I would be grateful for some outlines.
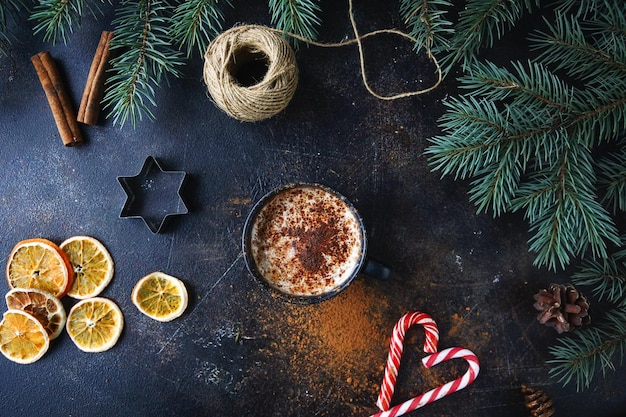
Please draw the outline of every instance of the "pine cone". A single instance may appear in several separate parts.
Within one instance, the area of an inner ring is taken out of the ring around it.
[[[544,391],[523,385],[522,386],[522,392],[525,397],[525,404],[531,413],[531,417],[550,417],[554,415],[555,411],[552,400],[547,395]]]
[[[567,332],[583,325],[589,324],[591,319],[588,313],[589,305],[585,296],[581,293],[571,284],[559,285],[561,284],[550,284],[549,288],[540,290],[539,293],[534,295],[535,302],[534,307],[541,312],[536,316],[539,322],[548,326],[553,327],[560,333]]]

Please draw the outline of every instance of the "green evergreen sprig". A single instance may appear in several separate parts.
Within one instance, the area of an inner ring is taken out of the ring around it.
[[[454,33],[453,24],[449,19],[450,10],[454,4],[447,0],[400,0],[400,13],[403,20],[409,29],[409,34],[417,40],[415,48],[418,52],[423,48],[429,52],[441,52],[450,49],[450,39]]]
[[[269,8],[271,16],[271,22],[278,29],[288,33],[292,33],[306,39],[313,40],[317,39],[318,33],[318,28],[321,24],[321,9],[319,5],[319,0],[269,0]],[[292,38],[292,43],[296,48],[298,45],[298,41]]]
[[[426,152],[434,169],[461,179],[471,179],[470,199],[483,211],[492,210],[494,216],[523,209],[530,224],[530,250],[536,253],[535,264],[553,269],[567,266],[575,256],[606,257],[608,244],[619,244],[618,233],[614,220],[600,201],[620,201],[624,199],[623,177],[614,180],[613,173],[626,171],[626,162],[615,157],[598,161],[593,158],[593,150],[602,143],[617,143],[620,133],[626,129],[626,69],[621,66],[621,54],[603,49],[601,57],[592,62],[586,51],[595,50],[605,43],[605,33],[596,31],[583,37],[575,34],[582,25],[573,25],[571,19],[558,16],[559,26],[572,29],[535,34],[536,49],[546,48],[536,61],[529,64],[513,63],[511,70],[486,62],[473,64],[470,72],[460,79],[461,87],[469,93],[447,102],[448,110],[439,122],[444,134],[433,138]],[[601,199],[598,188],[603,183],[607,188],[606,196]],[[573,84],[558,76],[559,71],[564,71]],[[613,17],[612,28],[623,19]],[[567,52],[550,52],[554,49],[560,50],[565,44]],[[578,54],[571,53],[571,49],[579,50]],[[592,71],[597,77],[589,76]]]
[[[607,257],[595,259],[585,259],[579,269],[572,277],[572,281],[577,285],[590,286],[593,290],[593,295],[600,301],[604,301],[617,306],[606,314],[597,325],[578,331],[574,334],[561,339],[549,350],[553,359],[547,361],[551,366],[550,375],[565,385],[574,382],[578,391],[589,388],[598,371],[604,376],[608,371],[613,371],[617,365],[622,365],[626,354],[626,235],[622,235],[620,239],[622,249],[616,250]]]
[[[6,0],[0,2],[0,56],[7,54],[7,47],[11,44],[12,36],[10,27],[12,23],[15,24],[18,20],[17,16],[19,15],[20,11],[27,8],[26,3],[22,0]]]
[[[49,41],[55,44],[59,39],[66,43],[74,30],[80,26],[80,21],[86,10],[90,11],[94,16],[101,11],[99,4],[100,0],[39,0],[35,6],[30,17],[31,21],[36,19],[37,23],[33,29],[35,34],[42,33],[44,41]]]
[[[600,301],[606,301],[615,305],[626,307],[626,250],[621,250],[606,258],[598,259],[586,259],[582,264],[580,269],[572,276],[572,280],[575,284],[588,286],[593,289],[593,295]],[[622,247],[626,241],[626,236],[621,236]]]
[[[559,339],[554,347],[549,348],[553,358],[547,362],[553,367],[549,370],[550,375],[565,385],[574,382],[579,392],[589,387],[599,369],[604,376],[607,372],[615,369],[615,363],[621,365],[626,354],[626,308],[621,307],[610,311],[604,318],[603,323],[592,328],[587,328],[579,331],[573,336]]]
[[[523,209],[530,224],[531,237],[529,249],[537,253],[536,264],[548,266],[551,270],[568,264],[573,256],[581,255],[588,250],[595,256],[606,256],[606,241],[618,243],[617,229],[607,210],[597,201],[593,161],[584,140],[570,137],[570,133],[578,128],[581,119],[592,118],[587,114],[596,110],[595,124],[612,123],[598,108],[585,109],[582,102],[576,101],[575,89],[558,79],[541,65],[528,63],[528,69],[519,63],[513,64],[514,72],[487,63],[483,65],[475,65],[471,74],[461,78],[461,86],[472,90],[472,94],[449,100],[446,104],[448,111],[440,120],[444,135],[434,137],[426,151],[435,170],[441,170],[444,175],[452,174],[461,179],[472,178],[470,198],[478,207],[478,211],[493,211],[494,216]]]
[[[183,64],[181,53],[172,46],[169,34],[169,22],[173,7],[165,0],[127,0],[122,2],[116,13],[116,17],[113,23],[115,35],[111,42],[111,50],[120,54],[111,60],[112,74],[108,80],[104,99],[105,108],[109,109],[114,124],[122,126],[128,121],[134,126],[144,115],[152,119],[155,117],[150,107],[156,107],[155,92],[166,74],[179,76],[178,67]]]
[[[621,139],[622,147],[613,153],[601,158],[598,162],[598,167],[599,187],[605,190],[605,194],[602,201],[612,208],[613,212],[616,213],[620,211],[626,212],[626,171],[624,168],[624,162],[626,159],[626,138]]]
[[[615,4],[610,0],[559,0],[552,3],[552,5],[556,7],[556,12],[568,13],[578,18],[583,17],[587,17],[592,19],[603,14]]]
[[[187,57],[191,56],[194,48],[203,56],[211,40],[222,32],[225,17],[223,9],[225,6],[232,7],[231,0],[190,0],[179,2],[174,11],[172,18],[171,34],[173,43],[178,45],[182,49],[186,49]]]
[[[536,59],[546,65],[550,65],[556,70],[565,70],[569,76],[591,82],[597,81],[623,74],[626,70],[626,37],[623,32],[615,32],[616,28],[625,28],[624,14],[615,13],[603,15],[593,22],[589,22],[587,29],[583,28],[580,22],[576,20],[574,16],[558,14],[552,23],[545,21],[548,31],[540,31],[532,35],[530,39],[533,50],[538,50],[542,52]],[[595,42],[589,42],[586,35],[593,30],[596,36]]]
[[[497,40],[501,39],[521,18],[525,12],[531,12],[535,6],[539,5],[539,0],[467,0],[464,7],[459,13],[459,17],[454,29],[454,35],[448,52],[441,61],[444,71],[448,72],[458,63],[465,72],[471,70],[473,64],[477,62],[480,49],[485,47],[491,48]]]

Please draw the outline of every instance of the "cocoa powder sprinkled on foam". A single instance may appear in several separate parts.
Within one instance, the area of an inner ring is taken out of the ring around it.
[[[359,262],[362,245],[360,225],[356,216],[345,202],[336,196],[320,188],[308,186],[301,186],[283,191],[273,198],[262,208],[253,227],[252,238],[252,252],[259,271],[271,285],[287,293],[298,295],[308,295],[323,294],[339,286],[351,277]]]

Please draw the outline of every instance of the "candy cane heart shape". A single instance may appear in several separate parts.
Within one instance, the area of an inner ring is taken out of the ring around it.
[[[471,351],[467,349],[459,347],[452,347],[425,357],[422,360],[425,367],[429,368],[442,362],[452,359],[461,358],[467,361],[468,365],[468,369],[465,374],[457,379],[404,402],[391,408],[375,414],[371,417],[396,417],[417,409],[462,389],[466,387],[474,381],[478,375],[479,371],[479,361],[476,355]]]
[[[424,352],[429,353],[436,353],[438,349],[439,332],[436,323],[428,314],[420,312],[408,313],[401,317],[394,327],[390,343],[390,348],[380,392],[376,404],[380,410],[385,410],[389,409],[392,396],[394,391],[404,345],[404,340],[406,332],[410,327],[417,324],[423,326],[425,333]]]

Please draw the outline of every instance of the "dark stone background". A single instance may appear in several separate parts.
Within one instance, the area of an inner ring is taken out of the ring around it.
[[[27,23],[17,32],[10,56],[0,58],[0,257],[5,259],[17,241],[38,236],[59,242],[72,235],[87,234],[102,240],[115,259],[115,278],[102,295],[117,301],[125,316],[125,330],[116,347],[102,354],[80,352],[65,333],[51,344],[49,352],[37,363],[25,366],[0,359],[0,415],[7,416],[240,416],[365,416],[376,412],[375,403],[392,327],[404,312],[419,310],[431,314],[441,328],[440,348],[462,345],[475,351],[481,361],[481,374],[473,386],[413,413],[422,416],[528,416],[520,390],[521,383],[543,389],[553,399],[559,416],[614,416],[626,407],[623,367],[595,379],[590,389],[578,394],[573,386],[564,387],[548,376],[548,347],[558,339],[557,333],[536,323],[532,295],[551,282],[566,282],[572,271],[553,273],[533,267],[527,244],[527,225],[520,216],[477,215],[467,196],[468,184],[432,173],[424,153],[428,138],[438,133],[436,121],[443,113],[442,99],[457,93],[453,76],[431,94],[386,103],[369,95],[360,80],[357,47],[325,48],[300,46],[297,55],[301,81],[289,108],[273,119],[253,124],[236,121],[214,107],[202,82],[202,58],[194,56],[183,69],[184,76],[163,84],[157,95],[156,119],[120,129],[107,120],[97,127],[81,126],[86,142],[77,148],[63,148],[30,57],[42,50],[50,50],[61,69],[77,109],[100,31],[110,29],[112,6],[107,6],[103,18],[86,17],[67,45],[46,45]],[[347,196],[363,215],[369,236],[369,254],[393,266],[397,276],[389,284],[361,277],[342,294],[318,306],[298,307],[274,298],[247,274],[241,254],[240,237],[245,218],[255,201],[271,189],[295,181],[321,182]],[[154,155],[166,170],[185,170],[189,176],[182,193],[191,213],[171,219],[161,234],[153,235],[141,221],[118,218],[126,197],[115,177],[136,175],[147,155]],[[383,35],[365,42],[368,73],[372,85],[381,93],[428,87],[434,80],[432,66],[399,37]],[[337,330],[351,328],[344,318],[326,314],[341,303],[368,307],[361,312],[381,331],[368,351],[348,353],[345,366],[329,366],[337,359],[314,356],[316,352],[330,352],[310,326],[309,318],[336,322]],[[191,292],[187,313],[172,323],[159,323],[142,316],[131,303],[130,292],[137,279],[157,269],[182,278]],[[420,368],[421,329],[411,329],[394,403],[429,389],[427,372]],[[366,2],[356,3],[355,12],[360,32],[400,26],[397,2]],[[330,42],[352,37],[347,4],[324,1],[324,21],[319,40]],[[265,1],[252,5],[236,2],[225,27],[238,23],[270,23]],[[516,58],[525,52],[512,40],[492,53],[501,59]],[[441,364],[438,376],[445,381],[462,374],[463,362]],[[74,300],[63,300],[69,310]]]

